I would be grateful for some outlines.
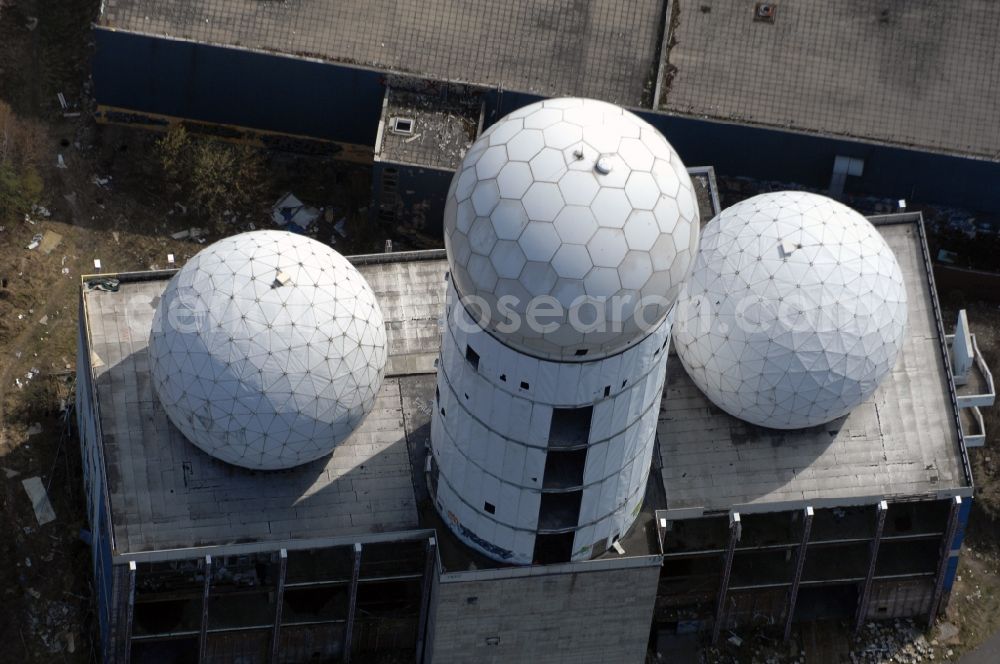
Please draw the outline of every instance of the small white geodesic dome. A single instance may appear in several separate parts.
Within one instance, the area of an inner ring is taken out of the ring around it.
[[[758,425],[782,430],[816,426],[841,416],[868,398],[892,369],[904,340],[908,304],[901,271],[894,254],[876,228],[856,211],[823,196],[802,192],[778,192],[755,196],[725,210],[703,228],[699,253],[686,291],[678,302],[673,332],[676,351],[692,380],[715,404],[732,415]]]
[[[694,260],[698,241],[699,217],[697,200],[686,168],[665,138],[656,129],[632,113],[606,102],[575,98],[543,100],[514,111],[489,128],[471,147],[452,181],[444,215],[445,238],[453,283],[476,318],[486,310],[490,332],[519,351],[547,359],[588,360],[613,353],[644,337],[668,313]],[[541,317],[548,331],[521,324],[511,331],[497,301],[505,295],[517,299],[509,308],[523,320],[533,298],[547,297],[550,304],[557,302],[562,315]],[[639,321],[633,313],[641,301],[644,305]]]
[[[222,239],[199,252],[170,280],[156,308],[149,343],[150,373],[153,387],[170,420],[192,443],[216,458],[245,468],[271,470],[288,468],[317,459],[348,437],[372,408],[383,378],[386,357],[386,336],[382,315],[372,290],[356,268],[330,247],[306,237],[282,231],[257,231]]]

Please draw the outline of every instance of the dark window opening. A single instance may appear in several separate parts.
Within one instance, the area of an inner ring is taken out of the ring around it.
[[[622,388],[626,388],[625,387],[627,383],[627,379],[622,381]]]
[[[443,417],[444,416],[446,415],[444,407],[440,409],[440,413]]]
[[[536,536],[533,557],[535,564],[549,564],[569,562],[572,556],[574,535],[570,533],[562,534],[540,534]]]
[[[506,382],[507,378],[506,379],[506,374],[500,374],[499,378],[502,382]]]
[[[605,386],[604,391],[604,397],[606,398],[610,396],[610,386]]]
[[[478,353],[471,348],[471,346],[467,346],[465,356],[465,358],[474,370],[478,371],[480,357]]]
[[[587,355],[588,351],[587,349],[577,349],[575,352],[575,356],[583,356]]]
[[[550,448],[555,447],[573,447],[586,445],[589,440],[593,411],[593,405],[579,408],[553,408],[548,443]]]
[[[473,605],[477,604],[478,600],[478,597],[474,596],[470,596],[472,597],[467,597],[466,601],[468,605]]]
[[[571,450],[549,450],[546,457],[545,468],[543,478],[543,489],[568,489],[582,486],[587,453],[587,448]]]
[[[435,399],[439,404],[440,402],[440,392],[438,387],[436,385],[435,390]]]
[[[488,501],[485,501],[484,508],[487,513],[492,514],[496,513],[496,506]]]
[[[539,530],[558,530],[577,527],[579,520],[579,516],[582,499],[582,490],[559,493],[542,493],[539,511],[538,526]]]
[[[913,525],[912,516],[909,514],[903,514],[895,517],[894,520],[894,527],[897,532],[907,532],[913,529]]]
[[[526,381],[521,381],[520,384],[520,388],[523,390],[529,390],[530,388],[529,383],[525,382]]]

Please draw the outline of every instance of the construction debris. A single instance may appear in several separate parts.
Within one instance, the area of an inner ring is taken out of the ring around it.
[[[95,278],[86,281],[85,286],[90,290],[94,290],[110,292],[117,292],[120,285],[119,279],[109,278]]]
[[[940,647],[938,641],[929,642],[911,619],[888,622],[870,622],[866,623],[850,654],[851,662],[855,664],[886,664],[890,663],[911,664],[936,661],[947,661],[945,653]]]
[[[39,247],[43,239],[43,234],[38,233],[33,236],[31,242],[25,247],[29,250],[33,250]]]
[[[291,222],[303,230],[307,229],[320,215],[320,211],[316,208],[307,206],[293,194],[288,192],[272,206],[272,221],[279,226],[285,226]]]
[[[53,231],[46,231],[40,241],[40,251],[46,255],[50,254],[53,250],[59,246],[63,238],[62,235]]]
[[[196,227],[187,229],[171,234],[172,239],[179,240],[189,239],[194,240],[198,240],[204,237],[207,231],[205,229]]]
[[[40,478],[36,476],[22,481],[22,484],[31,501],[34,512],[39,525],[44,525],[56,519],[56,515],[50,501],[46,490]]]

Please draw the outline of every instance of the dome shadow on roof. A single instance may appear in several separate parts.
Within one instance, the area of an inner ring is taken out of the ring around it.
[[[281,231],[258,231],[223,239],[199,252],[170,280],[157,306],[149,342],[150,373],[153,387],[171,422],[196,446],[222,461],[252,469],[283,469],[306,463],[327,454],[354,431],[374,405],[386,364],[386,341],[383,317],[370,287],[357,270],[337,252],[315,240]]]
[[[756,196],[724,210],[704,228],[694,269],[678,305],[673,329],[676,351],[690,377],[712,402],[732,415],[760,426],[781,429],[804,428],[835,420],[869,398],[892,369],[904,341],[907,312],[907,300],[902,274],[894,255],[876,228],[856,211],[823,196],[802,192],[778,192]]]

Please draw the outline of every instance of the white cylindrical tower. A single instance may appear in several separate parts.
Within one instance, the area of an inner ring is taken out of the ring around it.
[[[564,562],[598,556],[627,531],[642,508],[665,373],[671,309],[697,251],[699,222],[696,198],[685,167],[661,133],[638,117],[609,103],[580,99],[551,99],[525,107],[498,121],[472,146],[451,184],[444,220],[450,279],[431,433],[430,490],[444,521],[463,542],[496,560],[518,564]]]

